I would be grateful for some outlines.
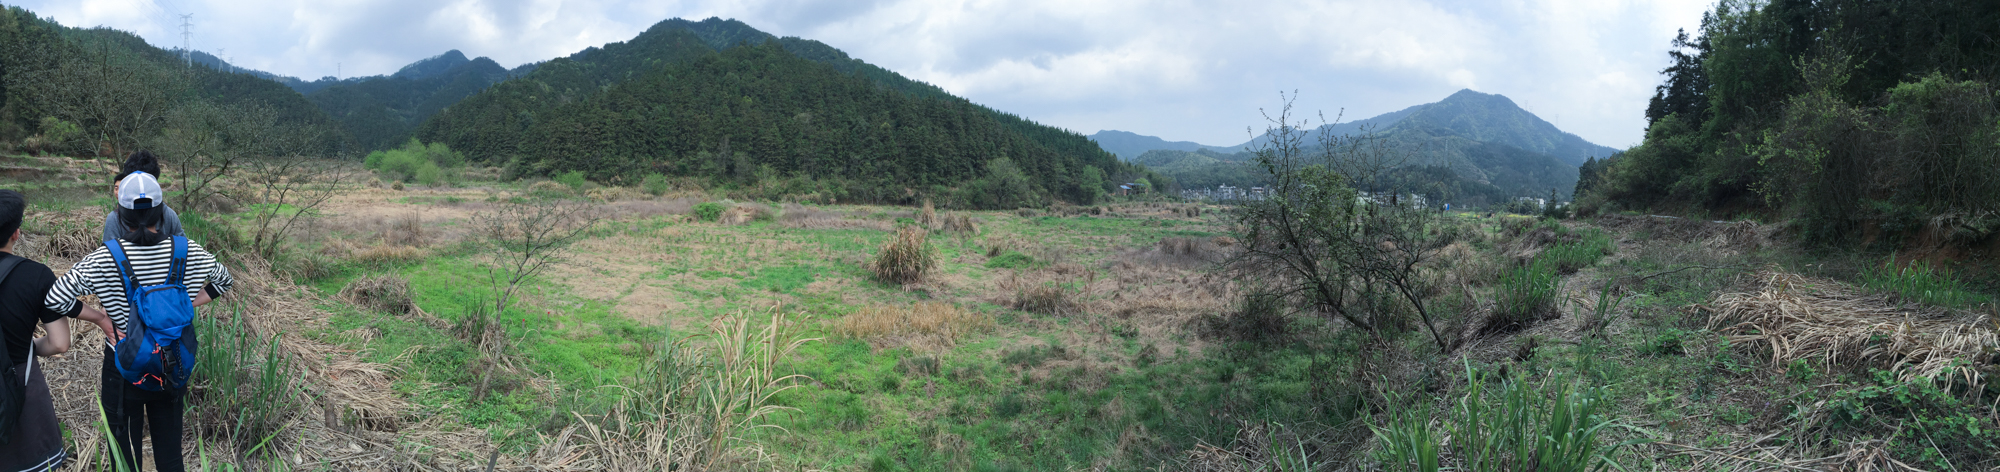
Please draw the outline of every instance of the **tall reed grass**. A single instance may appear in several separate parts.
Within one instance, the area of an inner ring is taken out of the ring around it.
[[[196,317],[194,327],[201,341],[187,405],[192,417],[191,425],[199,428],[203,436],[227,441],[246,457],[270,452],[283,442],[281,432],[288,418],[301,404],[290,367],[291,360],[281,351],[277,339],[264,339],[246,324],[242,303],[227,302],[231,314],[226,321],[212,315]]]
[[[907,284],[921,281],[931,268],[936,265],[936,252],[928,243],[928,231],[920,227],[909,225],[898,227],[895,235],[882,248],[870,268],[877,278],[886,282],[901,284]]]
[[[642,367],[626,396],[603,418],[585,418],[578,414],[578,436],[586,449],[593,449],[605,471],[711,470],[758,460],[764,452],[748,435],[755,430],[780,427],[767,423],[768,416],[795,408],[774,404],[774,396],[812,381],[808,376],[783,373],[779,365],[800,347],[819,338],[801,338],[779,310],[772,309],[766,322],[758,313],[740,312],[715,321],[705,337],[672,339],[655,348],[655,356]]]

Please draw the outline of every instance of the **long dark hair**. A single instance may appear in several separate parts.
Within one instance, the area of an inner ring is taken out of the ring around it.
[[[155,205],[150,208],[137,210],[124,208],[118,208],[118,217],[120,224],[127,228],[124,240],[140,246],[152,246],[166,239],[165,235],[156,228],[161,225],[164,211],[162,206]]]

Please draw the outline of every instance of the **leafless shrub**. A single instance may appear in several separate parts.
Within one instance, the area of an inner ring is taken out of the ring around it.
[[[492,210],[473,214],[473,224],[495,247],[489,255],[489,274],[492,280],[495,302],[491,313],[503,313],[522,282],[552,265],[563,261],[569,245],[579,239],[601,219],[601,215],[593,211],[593,206],[584,202],[556,199],[511,200]]]

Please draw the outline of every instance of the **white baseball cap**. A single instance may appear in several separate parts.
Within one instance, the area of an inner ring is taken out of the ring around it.
[[[151,175],[145,172],[135,171],[120,181],[118,191],[119,204],[122,208],[136,210],[149,209],[162,203],[163,193],[156,179]]]

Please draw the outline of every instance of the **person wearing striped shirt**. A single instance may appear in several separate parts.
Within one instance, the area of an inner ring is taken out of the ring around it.
[[[184,427],[182,415],[184,390],[148,391],[124,382],[114,363],[115,355],[107,344],[102,371],[100,401],[115,442],[127,462],[136,470],[142,430],[151,433],[154,463],[160,472],[182,472],[181,440]],[[94,310],[103,311],[110,327],[100,322],[100,327],[111,331],[108,341],[114,343],[129,328],[134,312],[125,289],[124,275],[106,248],[101,247],[78,262],[53,285],[44,301],[49,310],[86,319],[98,318]],[[119,195],[119,221],[130,230],[122,240],[115,241],[127,255],[136,287],[166,283],[173,251],[171,240],[159,230],[162,213],[160,204],[161,194],[156,179],[141,171],[122,179]],[[234,282],[229,272],[208,252],[197,244],[189,241],[183,280],[191,300],[211,285],[219,293],[228,293]],[[87,307],[77,299],[84,295],[96,295],[102,308]]]

